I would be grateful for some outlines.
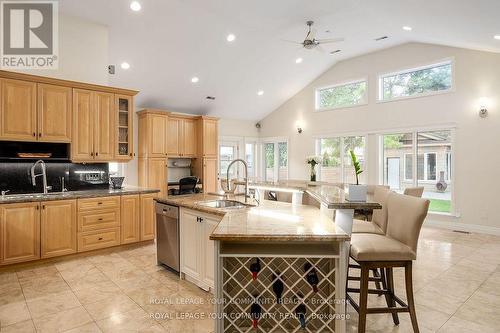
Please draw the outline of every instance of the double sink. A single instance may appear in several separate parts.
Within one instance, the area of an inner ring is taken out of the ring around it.
[[[212,208],[229,209],[238,209],[242,208],[253,207],[253,205],[245,204],[241,202],[234,200],[229,200],[223,199],[221,200],[214,200],[197,202],[197,204],[208,207]]]

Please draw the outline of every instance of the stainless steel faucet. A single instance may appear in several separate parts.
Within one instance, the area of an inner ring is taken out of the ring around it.
[[[43,186],[43,193],[46,194],[49,192],[47,191],[53,188],[51,186],[47,186],[47,182],[46,167],[45,163],[43,160],[39,160],[35,162],[31,168],[30,173],[31,173],[32,183],[33,186],[36,186],[36,177],[42,176]],[[43,171],[39,174],[35,174],[35,169],[37,165],[41,165],[41,171]]]
[[[229,178],[230,170],[231,166],[237,162],[239,162],[243,163],[245,171],[245,203],[247,203],[247,200],[249,196],[248,189],[248,166],[246,162],[242,159],[235,159],[228,165],[227,172],[227,187],[228,191],[231,191],[230,187],[231,187]]]

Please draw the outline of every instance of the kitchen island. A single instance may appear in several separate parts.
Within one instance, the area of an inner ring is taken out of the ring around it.
[[[208,194],[197,194],[156,199],[160,202],[180,207],[181,249],[181,274],[195,279],[200,287],[212,280],[216,301],[216,332],[247,332],[257,325],[262,331],[295,332],[302,328],[308,332],[345,332],[345,288],[350,235],[339,224],[334,222],[333,215],[326,214],[316,207],[311,206],[264,200],[257,206],[249,206],[237,209],[223,209],[206,206],[207,201],[222,200],[222,197]],[[357,208],[381,208],[377,203],[353,203],[346,200],[341,189],[323,185],[318,191],[325,209],[350,210]],[[186,234],[190,235],[197,234],[202,245],[195,253],[192,249],[193,245],[183,240]],[[193,273],[192,267],[195,263],[205,268]],[[196,253],[202,259],[192,260]],[[242,196],[229,198],[242,201]],[[206,243],[204,236],[208,236],[210,243]],[[192,251],[188,255],[182,252]]]

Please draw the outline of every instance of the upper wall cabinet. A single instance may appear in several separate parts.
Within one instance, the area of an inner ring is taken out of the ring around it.
[[[37,94],[38,102],[38,141],[51,142],[71,142],[72,106],[72,88],[46,84],[38,84]]]
[[[133,127],[133,108],[132,97],[124,95],[115,95],[115,104],[117,108],[117,120],[116,122],[118,127],[117,132],[117,145],[116,143],[117,150],[115,153],[115,160],[129,160],[134,157],[133,146],[133,135],[132,131]]]
[[[148,110],[143,110],[138,113],[139,115],[139,157],[158,158],[165,158],[167,155],[168,120],[167,113],[162,111]]]
[[[0,138],[4,140],[21,141],[66,142],[71,142],[71,118],[72,114],[71,97],[71,88],[61,86],[45,84],[38,84],[26,81],[5,79],[0,81],[1,89],[0,97],[1,99],[1,131]]]
[[[174,116],[168,116],[167,139],[167,153],[169,157],[195,157],[197,153],[197,139],[196,120],[191,118],[186,118]]]
[[[36,141],[38,135],[37,126],[36,93],[36,83],[17,80],[0,79],[0,87],[1,111],[0,138],[4,140],[23,141]]]
[[[74,113],[73,130],[74,136],[72,142],[71,156],[72,161],[82,162],[103,161],[110,161],[114,159],[115,124],[114,120],[115,110],[114,104],[115,100],[113,94],[79,89],[73,89],[73,107]]]
[[[217,157],[218,149],[218,121],[216,118],[212,118],[203,116],[199,122],[200,131],[201,135],[198,141],[201,151],[201,155],[204,157]]]
[[[0,71],[0,140],[18,141],[70,143],[72,156],[72,160],[76,162],[85,162],[126,161],[133,158],[133,97],[138,91],[109,87],[5,71]]]

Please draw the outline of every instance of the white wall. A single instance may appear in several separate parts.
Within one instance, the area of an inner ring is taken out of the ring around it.
[[[259,137],[259,131],[255,126],[256,122],[252,121],[234,119],[222,118],[219,121],[219,136],[228,136],[251,137]]]
[[[325,134],[366,133],[387,129],[424,127],[452,123],[456,125],[455,158],[455,189],[457,213],[462,216],[452,222],[500,228],[497,208],[500,203],[498,192],[500,185],[500,177],[494,172],[500,164],[500,156],[497,152],[500,139],[500,54],[418,43],[410,43],[343,61],[335,65],[265,118],[262,122],[261,136],[287,136],[289,140],[289,177],[307,179],[308,169],[304,161],[305,156],[315,153],[314,136]],[[378,74],[435,62],[451,57],[455,60],[455,91],[444,94],[384,103],[376,103]],[[364,77],[368,77],[369,105],[323,112],[314,112],[314,92],[316,87]],[[378,146],[374,134],[368,137],[368,178],[372,183],[377,181],[379,172],[378,157]],[[479,99],[484,96],[490,98],[489,115],[485,120],[478,117]],[[302,134],[297,133],[295,123],[302,120],[304,130]]]
[[[64,14],[59,14],[59,65],[57,70],[24,70],[19,72],[37,75],[104,85],[108,85],[108,75],[107,71],[108,61],[108,27],[106,26]]]

